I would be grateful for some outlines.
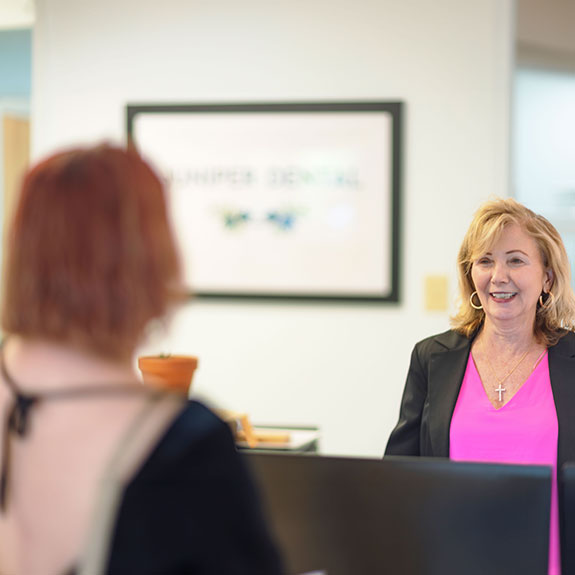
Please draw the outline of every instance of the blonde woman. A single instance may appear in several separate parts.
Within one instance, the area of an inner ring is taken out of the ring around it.
[[[388,441],[386,455],[449,457],[454,460],[552,465],[555,470],[565,462],[575,460],[575,417],[575,298],[570,286],[570,266],[561,236],[548,221],[511,198],[486,202],[477,212],[464,238],[458,258],[461,304],[450,331],[426,339],[415,346],[403,395],[399,420]],[[549,575],[559,575],[560,565],[557,489],[554,480],[552,494]]]

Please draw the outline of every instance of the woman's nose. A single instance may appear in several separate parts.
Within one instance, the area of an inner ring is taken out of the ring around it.
[[[492,269],[492,275],[491,279],[492,283],[506,283],[508,280],[508,274],[507,265],[499,263],[495,263]]]

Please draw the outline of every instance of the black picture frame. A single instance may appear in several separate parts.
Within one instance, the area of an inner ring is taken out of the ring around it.
[[[341,203],[342,212],[360,211],[371,220],[374,213],[379,219],[367,233],[364,247],[358,239],[352,246],[355,256],[349,256],[348,267],[355,261],[364,261],[363,252],[381,253],[381,258],[373,256],[357,273],[343,274],[334,280],[329,275],[337,265],[325,263],[326,277],[312,280],[314,270],[320,269],[325,261],[338,262],[338,255],[327,251],[329,258],[318,257],[315,266],[313,259],[306,264],[310,274],[310,286],[301,285],[303,270],[294,268],[293,277],[289,275],[289,264],[308,256],[306,247],[293,248],[293,257],[285,257],[280,269],[285,276],[281,285],[268,285],[265,271],[253,266],[253,282],[247,271],[245,279],[232,265],[227,266],[224,256],[216,258],[217,279],[210,278],[207,270],[211,256],[203,256],[200,250],[206,236],[193,239],[179,237],[183,256],[193,243],[196,251],[189,287],[195,297],[225,299],[370,302],[399,303],[400,296],[402,150],[404,103],[397,101],[356,101],[352,102],[315,102],[190,104],[182,103],[131,103],[126,106],[126,129],[128,141],[156,166],[161,175],[171,184],[167,186],[169,195],[196,200],[192,213],[198,213],[197,198],[210,196],[205,190],[208,179],[213,187],[216,172],[193,165],[195,154],[203,154],[205,165],[212,165],[205,149],[213,136],[212,159],[219,153],[215,142],[238,142],[237,146],[228,145],[225,152],[228,164],[234,164],[235,152],[246,158],[245,146],[253,145],[254,166],[248,168],[252,184],[259,172],[273,174],[263,157],[269,153],[290,156],[285,165],[297,165],[293,158],[302,149],[302,156],[357,158],[357,165],[347,160],[328,177],[326,169],[306,166],[292,169],[290,182],[299,182],[298,197],[302,199],[312,183],[318,182],[322,193],[307,195],[319,204],[311,206],[307,213],[318,214],[320,201],[316,197],[327,198],[329,193],[346,194],[335,185],[345,179],[355,165],[356,184],[372,201],[373,206],[381,205],[382,215],[363,201],[354,206],[353,191]],[[353,275],[362,277],[362,273],[371,280],[357,286],[335,285]],[[253,127],[242,141],[233,130],[236,124]],[[199,227],[198,222],[184,225],[175,221],[176,232]],[[176,221],[186,211],[179,205],[172,207]],[[273,244],[276,238],[271,236],[269,241],[251,241],[250,246]],[[271,196],[271,192],[262,183],[259,198]],[[180,153],[184,147],[191,161],[184,172],[181,166],[189,160]],[[268,148],[262,145],[262,133],[272,140]],[[208,242],[211,253],[220,244],[212,239]],[[343,240],[339,249],[343,259],[346,248]],[[218,193],[231,195],[231,191],[220,187]],[[361,225],[357,222],[355,236],[361,233]],[[268,210],[265,220],[270,223],[272,219]],[[381,287],[373,278],[378,278],[382,276]],[[228,266],[230,270],[229,278],[224,277]],[[204,278],[197,285],[194,277]],[[250,215],[247,220],[253,223],[256,219]],[[348,182],[351,189],[353,179],[350,175]],[[381,226],[381,238],[376,236]],[[350,217],[344,213],[340,220]],[[364,174],[373,174],[372,180]]]

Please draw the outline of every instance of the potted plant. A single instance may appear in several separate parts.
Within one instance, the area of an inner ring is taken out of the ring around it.
[[[138,359],[138,366],[143,376],[144,383],[152,386],[165,388],[185,394],[188,394],[191,387],[193,375],[198,365],[198,358],[194,356],[162,354],[150,356],[140,356]]]

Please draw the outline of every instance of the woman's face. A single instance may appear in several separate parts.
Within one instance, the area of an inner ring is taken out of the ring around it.
[[[509,224],[504,229],[498,241],[485,253],[480,255],[472,264],[471,277],[486,315],[486,319],[497,322],[513,322],[533,324],[538,300],[542,291],[549,291],[552,283],[552,271],[544,269],[541,255],[536,242],[516,224]]]

